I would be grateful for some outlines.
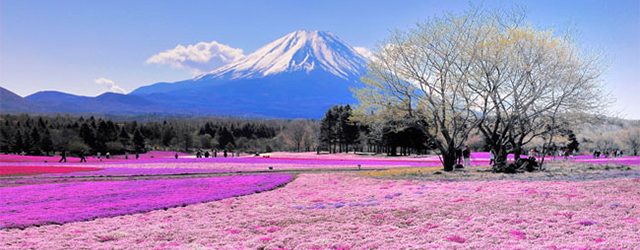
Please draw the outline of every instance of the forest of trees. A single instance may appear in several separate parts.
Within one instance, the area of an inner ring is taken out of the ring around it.
[[[433,149],[426,137],[425,134],[414,126],[398,121],[389,120],[380,127],[375,127],[353,120],[353,111],[350,105],[336,105],[329,109],[326,113],[320,124],[320,131],[319,140],[322,150],[330,151],[330,153],[355,151],[381,153],[391,156],[400,155],[423,154],[427,154],[427,150]]]
[[[50,155],[65,149],[72,154],[76,154],[83,150],[93,155],[98,152],[116,154],[162,150],[192,151],[196,149],[240,151],[245,152],[298,151],[314,151],[315,145],[317,121],[307,120],[265,120],[232,118],[190,119],[179,119],[141,122],[133,121],[114,121],[107,119],[90,117],[54,116],[56,117],[24,115],[0,115],[0,151],[4,153],[23,153],[33,155]]]

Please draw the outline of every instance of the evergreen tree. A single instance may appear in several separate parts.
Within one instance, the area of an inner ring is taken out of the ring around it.
[[[333,153],[332,147],[335,140],[335,135],[334,131],[335,125],[337,121],[337,117],[334,113],[334,109],[333,107],[326,111],[325,117],[321,120],[320,135],[319,139],[322,145],[327,146],[330,153]]]
[[[34,127],[33,127],[30,134],[29,151],[31,153],[39,154],[41,149],[40,148],[40,141],[41,139],[40,134],[36,128]]]
[[[162,134],[161,141],[162,139],[162,143],[164,146],[168,146],[172,143],[171,142],[175,136],[175,134],[172,126],[168,127],[170,128],[165,129],[163,133]]]
[[[218,144],[221,149],[224,149],[230,146],[236,147],[235,146],[235,140],[231,132],[224,126],[217,130],[216,137],[218,141]]]
[[[572,152],[576,152],[579,150],[579,146],[580,144],[577,139],[576,136],[572,130],[568,130],[566,134],[567,138],[569,142],[567,145],[567,150],[569,150]]]
[[[40,146],[41,150],[45,152],[46,155],[50,155],[48,154],[53,151],[53,142],[51,134],[49,129],[47,128],[45,128],[45,129],[42,136],[40,140]]]
[[[118,135],[118,140],[126,149],[130,143],[131,138],[130,137],[128,133],[126,131],[124,127],[122,127]]]
[[[80,128],[79,135],[81,139],[82,137],[83,142],[90,147],[93,148],[95,147],[95,136],[94,132],[91,128],[87,123],[83,123],[83,124]]]
[[[134,145],[136,152],[145,152],[145,139],[140,130],[136,129],[134,133],[133,140]]]

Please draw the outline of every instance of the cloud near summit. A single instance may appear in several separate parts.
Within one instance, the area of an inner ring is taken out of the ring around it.
[[[190,45],[186,46],[178,45],[175,48],[161,52],[148,58],[146,62],[148,64],[170,65],[174,68],[180,69],[187,68],[195,75],[206,73],[225,65],[245,57],[242,49],[235,48],[213,41],[211,42],[200,42],[194,45]]]
[[[359,47],[355,46],[357,47],[353,47],[354,50],[363,56],[367,59],[371,61],[374,59],[374,55],[373,50],[372,52],[369,48],[363,47]]]

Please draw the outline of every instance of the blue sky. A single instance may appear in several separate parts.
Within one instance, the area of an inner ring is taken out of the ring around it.
[[[0,0],[0,86],[24,96],[43,90],[56,90],[75,94],[93,96],[103,93],[106,89],[129,92],[138,87],[158,82],[171,82],[194,77],[194,69],[185,63],[177,65],[146,62],[153,56],[181,45],[186,47],[200,42],[222,44],[234,49],[240,49],[247,55],[269,42],[293,31],[302,29],[330,31],[352,46],[371,48],[379,41],[387,37],[390,29],[411,27],[415,22],[448,12],[459,13],[469,6],[470,1],[281,1],[78,1],[62,1]],[[640,0],[588,1],[549,0],[531,1],[503,0],[499,1],[484,1],[482,5],[490,9],[499,6],[508,7],[516,4],[528,8],[528,21],[541,28],[563,28],[569,26],[579,29],[579,41],[586,47],[606,51],[612,62],[603,79],[617,102],[614,110],[626,118],[640,119],[640,101],[636,98],[640,90]]]

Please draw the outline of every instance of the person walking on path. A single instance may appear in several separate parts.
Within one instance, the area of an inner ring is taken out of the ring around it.
[[[468,147],[469,146],[465,146],[464,151],[463,149],[462,153],[464,160],[464,167],[471,166],[470,161],[470,153],[471,153]]]
[[[60,158],[59,163],[63,161],[66,163],[67,162],[66,155],[66,150],[63,148],[61,152],[61,160]]]
[[[87,161],[85,157],[85,153],[83,149],[79,154],[81,164],[83,162],[85,162],[86,164]]]

